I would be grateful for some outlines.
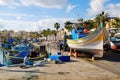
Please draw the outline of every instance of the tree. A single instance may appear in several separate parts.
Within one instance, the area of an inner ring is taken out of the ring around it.
[[[51,31],[48,27],[47,31],[47,35],[51,35]]]
[[[57,33],[55,32],[57,31],[53,30],[50,32],[55,35]]]
[[[84,24],[83,19],[84,18],[80,18],[76,21],[78,21],[77,25],[79,26],[83,26],[83,22]]]
[[[33,35],[32,33],[32,37],[37,38],[39,38],[39,35],[36,31]]]
[[[107,25],[105,23],[109,21],[109,14],[104,12],[103,10],[100,14],[96,15],[95,22],[96,20],[97,25],[100,25],[100,21],[102,21],[104,26]]]
[[[79,18],[77,21],[80,23],[83,23],[83,18]]]
[[[56,40],[56,36],[57,32],[54,30],[52,30],[51,33],[54,34],[55,38],[55,42]]]
[[[72,28],[72,24],[74,24],[69,21],[66,21],[65,26],[64,24],[65,30],[66,28],[69,32]]]
[[[55,27],[57,32],[60,27],[60,25],[57,21],[54,25],[54,29]]]
[[[112,25],[116,28],[120,28],[120,18],[116,17],[118,18],[115,18],[115,22],[112,23]]]
[[[42,35],[46,37],[48,35],[47,30],[43,30],[41,33]]]
[[[93,28],[97,28],[97,26],[93,20],[88,20],[84,22],[87,23],[88,28],[91,28],[89,29]]]

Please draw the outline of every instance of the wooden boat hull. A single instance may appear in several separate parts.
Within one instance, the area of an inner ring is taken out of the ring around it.
[[[103,50],[97,49],[84,49],[80,51],[84,51],[89,53],[89,54],[94,56],[95,57],[103,57]]]
[[[82,50],[83,51],[87,51],[93,53],[93,56],[99,57],[103,57],[103,41],[105,37],[104,34],[104,27],[103,29],[97,30],[94,32],[90,34],[84,38],[80,38],[76,40],[68,39],[67,38],[67,43],[70,48],[75,49]]]
[[[104,48],[100,46],[103,46],[103,41],[98,41],[100,42],[97,42],[89,44],[83,44],[83,45],[76,43],[77,44],[68,43],[68,45],[70,48],[77,49],[84,49],[88,50],[91,49],[95,49],[102,50]]]
[[[25,58],[21,57],[10,56],[6,54],[5,57],[5,59],[6,65],[10,65],[23,63],[24,59]],[[47,55],[41,55],[43,56],[33,57],[35,58],[30,58],[31,61],[43,60]]]

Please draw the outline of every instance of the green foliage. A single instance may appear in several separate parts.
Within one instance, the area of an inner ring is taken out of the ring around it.
[[[111,23],[113,24],[113,27],[118,28],[120,28],[120,18],[116,17],[118,18],[115,18],[115,22]]]
[[[57,32],[60,27],[60,25],[57,21],[54,25],[54,29],[55,27]]]
[[[69,32],[72,28],[72,24],[74,24],[69,21],[66,21],[65,26],[64,25],[65,29],[67,29]]]
[[[40,33],[44,36],[47,37],[49,35],[54,35],[52,34],[56,35],[57,32],[54,30],[50,30],[49,28],[46,30],[44,30]]]
[[[48,35],[47,30],[43,30],[41,33],[43,36],[47,36]]]
[[[83,23],[83,18],[79,18],[77,21],[80,23]]]
[[[96,15],[95,21],[96,23],[96,25],[100,25],[100,21],[102,21],[104,26],[105,26],[105,22],[108,22],[109,20],[108,16],[109,18],[109,14],[104,12],[103,10],[100,14]]]
[[[54,30],[52,30],[51,33],[52,34],[56,35],[57,32]]]
[[[88,20],[84,22],[87,24],[88,28],[92,29],[93,28],[97,28],[97,26],[93,20]]]

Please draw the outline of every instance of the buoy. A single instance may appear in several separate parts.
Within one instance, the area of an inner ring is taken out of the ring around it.
[[[86,29],[84,29],[83,31],[84,33],[88,33],[90,32]]]

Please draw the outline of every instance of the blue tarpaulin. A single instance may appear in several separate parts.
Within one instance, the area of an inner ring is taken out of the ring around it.
[[[70,61],[70,56],[65,56],[61,55],[61,52],[57,52],[57,54],[55,55],[50,55],[49,58],[56,61],[62,60],[60,61]]]
[[[12,44],[14,41],[13,37],[12,39],[11,37],[9,40],[8,38],[8,43]]]
[[[1,67],[6,65],[0,64],[0,68]]]

